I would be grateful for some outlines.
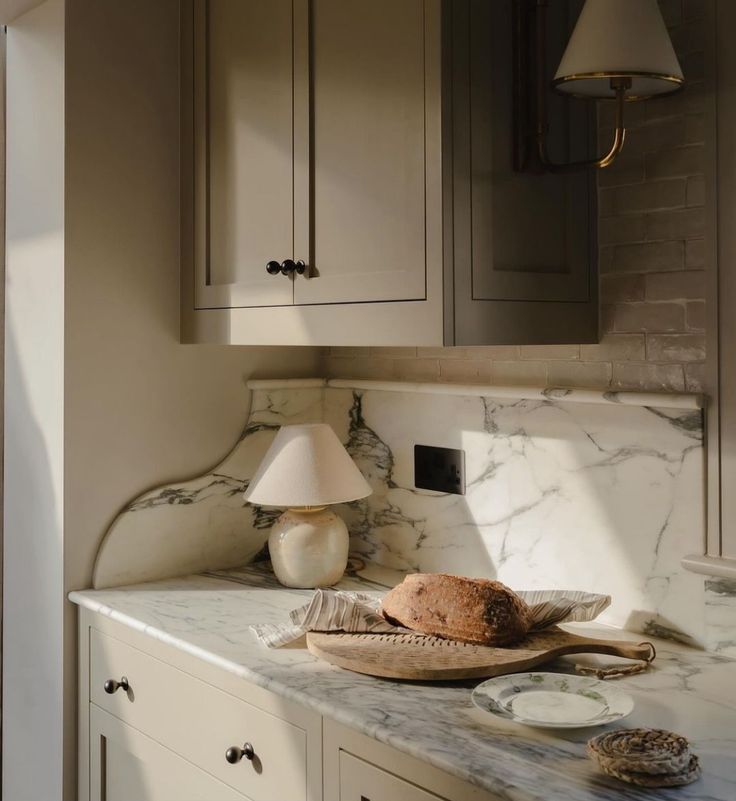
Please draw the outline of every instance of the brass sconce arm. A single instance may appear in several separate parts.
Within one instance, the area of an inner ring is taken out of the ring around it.
[[[613,142],[607,153],[597,158],[565,163],[554,163],[549,157],[547,150],[547,134],[548,126],[546,111],[546,92],[542,82],[538,81],[537,126],[536,136],[538,158],[546,171],[557,173],[575,172],[590,168],[605,168],[612,164],[623,148],[625,139],[624,110],[625,94],[631,85],[631,78],[611,78],[611,87],[616,93],[616,110],[615,129]]]
[[[608,152],[597,158],[556,164],[549,156],[547,148],[547,135],[549,127],[547,108],[548,81],[545,73],[546,57],[546,36],[548,0],[537,0],[535,36],[536,40],[536,142],[537,159],[545,171],[555,173],[571,173],[593,168],[604,168],[610,166],[622,150],[625,138],[624,107],[626,92],[632,87],[632,78],[622,76],[610,76],[610,86],[615,92],[616,114],[614,140]]]

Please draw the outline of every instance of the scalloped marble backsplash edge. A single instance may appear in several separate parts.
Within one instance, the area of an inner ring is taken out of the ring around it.
[[[241,495],[280,424],[325,420],[331,423],[373,486],[373,497],[343,508],[356,552],[387,566],[407,570],[437,570],[495,577],[517,588],[564,587],[610,592],[615,599],[603,622],[660,635],[664,634],[725,652],[736,651],[736,623],[730,627],[736,592],[683,569],[679,561],[686,553],[701,550],[704,536],[703,401],[699,396],[508,388],[311,379],[252,382],[251,414],[231,455],[205,476],[155,489],[132,502],[113,524],[101,548],[95,573],[95,587],[111,586],[210,569],[225,569],[251,560],[262,548],[276,511],[248,507]],[[465,449],[468,490],[465,496],[448,496],[413,488],[413,442]]]

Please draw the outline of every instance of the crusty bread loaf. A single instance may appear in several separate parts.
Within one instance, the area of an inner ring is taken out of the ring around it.
[[[502,583],[486,579],[477,579],[441,574],[411,574],[385,596],[382,605],[383,615],[393,623],[427,634],[480,645],[497,646],[513,644],[526,636],[531,624],[530,610],[524,601]]]

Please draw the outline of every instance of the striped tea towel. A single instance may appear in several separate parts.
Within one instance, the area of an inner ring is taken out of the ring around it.
[[[251,629],[261,644],[271,648],[277,648],[296,641],[308,631],[335,631],[361,633],[408,633],[408,629],[389,624],[381,614],[381,601],[384,593],[364,593],[316,589],[309,603],[290,612],[290,622],[282,624],[268,624],[252,625]],[[577,591],[544,590],[540,591],[524,591],[516,593],[531,607],[533,622],[532,629],[536,631],[561,622],[583,622],[592,620],[611,603],[610,596]]]

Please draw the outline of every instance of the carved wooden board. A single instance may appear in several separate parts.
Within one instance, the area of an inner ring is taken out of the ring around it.
[[[381,677],[422,681],[455,680],[492,677],[531,669],[563,655],[585,653],[602,654],[640,660],[652,660],[655,648],[649,643],[637,643],[587,638],[566,632],[556,626],[541,632],[532,634],[515,647],[496,648],[469,644],[418,634],[389,635],[385,634],[307,633],[307,644],[311,653],[335,665],[352,671]]]

